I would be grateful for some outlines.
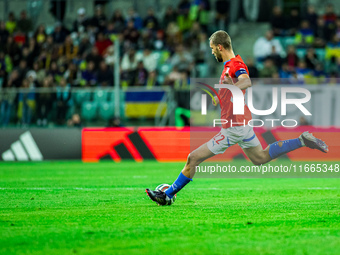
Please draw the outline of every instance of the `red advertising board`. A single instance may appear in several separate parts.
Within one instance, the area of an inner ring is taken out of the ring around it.
[[[82,132],[82,159],[86,162],[97,162],[102,159],[110,159],[118,162],[122,160],[131,160],[140,161],[146,159],[156,160],[161,162],[180,161],[185,161],[190,151],[196,148],[206,142],[216,134],[217,129],[200,129],[180,128],[171,127],[165,128],[146,128],[85,128]],[[270,143],[280,140],[292,139],[297,137],[304,131],[309,131],[319,138],[325,141],[329,146],[329,152],[325,154],[319,151],[303,148],[287,154],[287,157],[292,160],[307,160],[319,161],[331,160],[333,161],[340,160],[340,128],[322,128],[307,126],[293,128],[276,128],[272,129],[260,128],[254,129],[263,147],[267,147]],[[243,151],[237,144],[227,149],[225,153],[214,157],[210,160],[224,160],[228,161],[237,158],[245,158]]]

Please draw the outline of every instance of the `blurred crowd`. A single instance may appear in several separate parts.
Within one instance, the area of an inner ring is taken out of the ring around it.
[[[289,15],[285,15],[280,7],[277,6],[273,8],[273,12],[270,20],[271,28],[265,35],[257,40],[254,46],[254,55],[259,68],[256,68],[254,63],[249,63],[253,71],[251,77],[272,78],[278,82],[278,78],[282,78],[279,82],[306,84],[323,84],[328,83],[335,84],[339,84],[340,66],[340,17],[335,13],[333,4],[329,4],[325,6],[325,12],[321,15],[317,14],[314,6],[308,6],[307,11],[305,15],[300,15],[298,9],[291,9]]]
[[[52,111],[57,124],[73,123],[72,118],[78,119],[79,114],[72,117],[69,110],[75,105],[71,89],[80,88],[113,87],[115,75],[114,66],[119,65],[120,86],[142,86],[149,87],[167,85],[178,87],[187,86],[189,77],[197,74],[197,66],[213,60],[208,42],[209,34],[219,29],[228,30],[230,4],[230,0],[216,0],[212,6],[209,0],[181,0],[176,7],[167,7],[161,18],[151,7],[142,18],[134,8],[124,11],[118,9],[110,16],[106,16],[104,7],[100,4],[95,7],[93,16],[89,16],[84,8],[79,8],[75,14],[75,18],[72,24],[56,23],[53,27],[35,26],[24,9],[17,18],[13,13],[9,13],[7,20],[0,22],[0,88],[23,88],[28,89],[39,88],[48,91],[53,87],[53,92],[37,93],[15,93],[8,90],[0,94],[0,123],[5,126],[13,119],[24,126],[35,123],[39,126],[47,126]],[[251,78],[287,78],[304,84],[306,77],[316,82],[338,83],[340,59],[340,20],[337,16],[332,5],[327,5],[324,15],[317,15],[314,8],[310,6],[306,15],[300,15],[297,9],[292,9],[289,15],[285,16],[279,7],[275,7],[270,22],[273,28],[255,42],[254,49],[255,61],[251,59],[247,61]],[[119,57],[115,52],[115,40],[120,42]],[[159,60],[170,67],[165,72],[160,67]],[[299,48],[306,51],[303,57],[297,55]],[[324,59],[317,54],[317,50],[325,51]],[[287,44],[285,38],[294,39]],[[157,51],[159,59],[154,57]]]
[[[66,122],[67,111],[72,103],[71,90],[76,87],[104,87],[113,86],[114,80],[114,66],[118,64],[120,69],[121,86],[156,86],[165,84],[170,85],[177,83],[186,84],[195,64],[205,62],[210,53],[207,43],[207,25],[209,21],[207,13],[211,10],[209,0],[198,0],[192,1],[182,0],[176,8],[169,6],[161,19],[156,18],[154,9],[149,8],[145,17],[141,17],[132,7],[125,13],[117,9],[110,18],[106,16],[102,5],[96,5],[93,17],[88,16],[84,8],[79,8],[71,28],[65,26],[58,21],[52,29],[40,24],[34,31],[32,22],[24,9],[18,18],[13,13],[9,13],[7,21],[0,21],[0,88],[55,88],[57,93],[25,93],[16,95],[9,92],[1,94],[1,121],[3,125],[8,125],[14,107],[17,120],[27,126],[35,119],[38,125],[45,125],[52,108],[56,108],[57,123],[62,124]],[[169,71],[163,79],[158,79],[158,67],[153,55],[154,50],[160,52],[167,57],[168,63],[175,67]],[[115,40],[120,40],[120,50],[119,63],[117,63],[114,44]],[[217,14],[216,21],[219,25],[222,16]]]

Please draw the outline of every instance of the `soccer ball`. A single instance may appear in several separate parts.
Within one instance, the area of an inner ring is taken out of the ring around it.
[[[161,184],[157,186],[156,189],[156,190],[165,192],[171,185],[167,184]],[[170,204],[174,203],[176,199],[176,195],[177,197],[176,193],[171,200]]]

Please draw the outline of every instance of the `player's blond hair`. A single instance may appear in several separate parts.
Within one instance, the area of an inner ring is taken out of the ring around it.
[[[228,33],[222,30],[219,30],[215,32],[210,36],[209,41],[212,41],[212,44],[215,45],[219,45],[219,44],[223,46],[226,50],[231,50],[232,48],[231,39]]]

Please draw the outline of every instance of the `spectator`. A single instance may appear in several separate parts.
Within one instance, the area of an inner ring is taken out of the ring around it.
[[[80,71],[79,73],[78,68],[76,64],[72,62],[69,62],[68,67],[66,71],[63,76],[70,85],[73,86],[79,85],[81,78]]]
[[[151,72],[155,70],[157,66],[157,61],[153,55],[150,49],[149,50],[148,48],[143,51],[143,59],[142,59],[144,66],[147,71],[147,72]]]
[[[271,78],[277,73],[277,69],[274,63],[271,59],[266,59],[268,60],[265,60],[263,69],[261,71],[260,69],[259,76],[262,78]]]
[[[77,18],[73,23],[73,32],[81,32],[85,31],[87,27],[89,24],[90,20],[86,17],[86,13],[85,8],[79,8],[77,12]]]
[[[306,67],[312,70],[314,70],[316,66],[319,62],[319,59],[318,61],[317,56],[314,49],[313,48],[309,48],[307,51],[307,55],[306,53],[305,58]]]
[[[39,62],[40,61],[35,61],[33,64],[33,69],[29,70],[31,71],[33,70],[36,74],[37,78],[37,82],[39,86],[42,85],[43,81],[44,80],[46,76],[46,72],[45,69],[41,68]]]
[[[16,67],[16,71],[17,69],[19,74],[19,80],[21,84],[24,78],[25,79],[27,72],[28,72],[27,63],[25,59],[21,59],[18,67]]]
[[[166,10],[165,14],[163,18],[162,28],[165,29],[168,27],[169,23],[174,22],[176,22],[177,16],[176,12],[173,8],[172,6],[168,6]]]
[[[122,14],[121,10],[117,9],[114,13],[111,19],[111,20],[114,24],[114,26],[118,33],[122,33],[125,27],[125,21],[122,15]]]
[[[163,50],[165,47],[164,35],[164,31],[160,30],[158,30],[156,34],[156,37],[153,44],[153,48],[156,50]]]
[[[104,35],[105,33],[105,36],[111,40],[111,43],[117,39],[119,34],[118,28],[117,30],[115,27],[115,23],[111,21],[112,22],[109,22],[106,29]]]
[[[307,67],[306,62],[301,60],[298,63],[298,65],[295,70],[297,71],[295,72],[299,75],[301,75],[305,76],[311,73],[311,70],[308,68]]]
[[[192,19],[191,21],[189,13],[191,5],[191,4],[189,0],[181,0],[179,4],[178,5],[178,12],[177,23],[180,30],[180,31],[185,32],[189,30],[190,30],[192,23]]]
[[[51,75],[53,77],[53,81],[55,82],[59,82],[62,76],[62,73],[61,73],[57,64],[57,62],[53,61],[52,63],[51,61],[50,70],[48,71],[48,75]]]
[[[64,28],[60,22],[58,22],[55,24],[55,28],[53,33],[52,34],[54,42],[59,45],[63,44],[68,34],[68,33],[65,28]]]
[[[318,24],[317,26],[318,20],[318,16],[315,11],[315,7],[313,5],[309,5],[307,9],[307,13],[305,19],[306,20],[309,22],[311,28],[313,29],[314,33],[315,34],[316,34],[317,28]],[[322,16],[321,19],[323,20]]]
[[[82,126],[82,124],[80,116],[78,113],[74,113],[71,118],[71,119],[68,120],[67,123],[68,126],[71,127],[81,128]]]
[[[22,47],[26,42],[26,36],[21,30],[17,29],[17,32],[13,33],[13,38],[16,44],[21,48],[22,48]]]
[[[200,22],[194,22],[191,29],[185,34],[184,39],[186,41],[190,42],[190,47],[199,41],[199,37],[202,32],[203,34],[203,32],[199,23]]]
[[[182,35],[179,28],[176,23],[172,22],[170,22],[166,30],[166,42],[167,46],[171,49],[175,47],[177,45],[182,41]]]
[[[339,38],[340,40],[340,18],[338,18],[336,22],[336,27],[335,34],[338,40]]]
[[[125,53],[122,59],[121,65],[122,75],[122,79],[126,81],[128,85],[132,85],[135,79],[136,72],[138,63],[138,60],[134,49],[131,49],[127,52],[129,53]]]
[[[156,70],[149,72],[146,86],[148,87],[146,88],[152,88],[152,87],[160,85],[157,80],[157,74]]]
[[[136,79],[134,83],[134,85],[141,86],[145,86],[147,82],[148,74],[147,70],[144,67],[143,61],[139,61],[137,67],[136,75]]]
[[[322,49],[325,45],[325,41],[327,40],[328,36],[327,28],[325,27],[325,23],[322,17],[319,17],[317,20],[317,24],[315,36],[315,46],[318,47],[322,47]]]
[[[286,22],[286,25],[288,30],[288,34],[291,35],[295,35],[298,30],[301,21],[298,10],[296,9],[292,9],[290,12],[290,14]]]
[[[85,36],[82,36],[79,46],[79,50],[78,52],[80,56],[83,56],[87,54],[91,51],[92,47],[92,45],[89,40],[89,37],[87,35],[83,35]]]
[[[78,46],[74,45],[70,35],[68,35],[65,39],[65,41],[63,45],[59,47],[59,56],[65,56],[67,60],[72,60],[77,57],[78,51]]]
[[[288,69],[292,71],[297,65],[299,60],[298,56],[297,56],[295,47],[293,45],[289,45],[287,55],[285,61],[288,65]]]
[[[132,8],[130,8],[128,12],[127,22],[129,25],[130,21],[133,23],[133,26],[131,26],[137,30],[141,30],[143,27],[143,21],[136,11]]]
[[[209,44],[207,44],[207,35],[204,33],[200,33],[198,37],[198,40],[194,42],[192,49],[192,53],[195,59],[196,64],[201,63],[205,63],[209,61],[211,56],[211,49],[209,48]]]
[[[316,84],[321,84],[325,83],[326,79],[326,75],[324,71],[323,66],[322,67],[321,63],[317,63],[314,70],[312,72],[313,77],[316,78],[315,83]]]
[[[261,37],[257,39],[254,45],[254,55],[257,59],[258,61],[262,61],[274,53],[281,56],[284,55],[284,51],[279,41],[280,40],[275,39],[273,31],[269,30],[268,32],[267,30],[265,37]]]
[[[271,27],[275,36],[278,36],[285,35],[286,23],[286,21],[282,13],[282,9],[278,6],[273,7],[273,11],[272,16],[270,21],[271,25]]]
[[[48,118],[51,112],[53,105],[55,101],[55,93],[52,93],[51,90],[52,86],[52,82],[50,78],[47,77],[43,79],[42,88],[46,91],[42,91],[42,92],[37,94],[37,125],[40,126],[47,126],[48,122]]]
[[[207,32],[208,28],[208,24],[210,23],[210,11],[211,9],[210,4],[210,0],[197,0],[193,2],[191,6],[191,19],[194,20],[198,21],[200,25],[204,32]]]
[[[23,47],[22,50],[22,55],[21,59],[25,60],[27,64],[28,69],[29,68],[32,68],[34,59],[34,57],[30,51],[28,47]]]
[[[228,28],[229,19],[230,1],[231,0],[217,0],[215,3],[216,16],[215,17],[215,25],[217,30],[223,30],[227,28]]]
[[[16,96],[16,92],[12,90],[13,87],[17,87],[18,86],[15,82],[15,76],[18,74],[17,71],[13,71],[9,80],[9,82],[4,84],[5,91],[4,89],[0,94],[0,122],[3,127],[9,126],[8,125],[10,121],[11,114]]]
[[[90,86],[96,86],[97,84],[97,78],[95,68],[95,64],[93,61],[89,61],[87,64],[87,66],[86,70],[82,72],[82,76],[81,74],[82,80],[81,85]]]
[[[327,79],[327,83],[331,85],[338,85],[340,82],[339,74],[337,72],[333,71],[332,73],[331,71],[329,78]]]
[[[287,82],[286,78],[287,79],[291,77],[291,72],[287,63],[283,63],[283,64],[279,72],[279,77],[281,78],[281,82],[285,84],[287,83]]]
[[[22,10],[20,14],[20,18],[17,23],[17,29],[21,31],[26,34],[28,34],[33,28],[31,19],[27,17],[27,14],[25,10]]]
[[[334,35],[332,39],[332,41],[328,42],[326,46],[326,58],[328,59],[332,59],[332,58],[336,59],[336,58],[340,57],[340,38],[337,37],[337,35]]]
[[[63,47],[64,46],[59,46],[54,43],[54,40],[52,36],[50,35],[48,36],[47,37],[46,42],[42,45],[42,49],[45,50],[48,56],[52,61],[56,61],[59,57],[60,56],[59,53],[60,50],[64,50]],[[64,40],[67,41],[67,40],[68,39]],[[64,43],[67,44],[67,42]]]
[[[42,45],[45,41],[47,37],[47,35],[45,31],[45,27],[44,25],[40,25],[37,29],[34,35],[34,37],[38,45]]]
[[[305,20],[301,22],[301,27],[295,36],[295,43],[301,47],[307,47],[312,45],[314,41],[314,35],[313,31],[310,27],[308,21]]]
[[[176,51],[174,55],[172,56],[171,61],[172,66],[177,66],[180,73],[181,72],[185,72],[188,74],[190,74],[191,68],[192,70],[194,60],[191,54],[186,49],[185,50],[183,45],[178,45],[176,49]]]
[[[16,27],[16,23],[15,16],[13,12],[10,12],[8,16],[8,21],[6,23],[6,28],[9,33],[9,34],[13,34],[14,30],[15,32]]]
[[[248,68],[249,74],[250,77],[253,78],[257,78],[259,77],[258,70],[254,63],[254,60],[252,58],[248,58],[246,61],[246,64]]]
[[[91,20],[90,23],[91,26],[97,28],[99,32],[100,31],[103,32],[105,30],[107,19],[104,13],[101,5],[97,5],[95,9],[95,14]]]
[[[0,88],[5,84],[7,83],[7,72],[8,72],[10,68],[10,64],[8,60],[9,60],[8,55],[7,57],[3,51],[0,51]]]
[[[19,71],[16,69],[14,69],[10,74],[9,76],[8,83],[7,82],[8,87],[15,88],[19,88],[21,86],[21,82],[19,74]]]
[[[113,68],[113,66],[115,63],[114,47],[115,46],[109,46],[107,50],[105,56],[104,56],[106,64],[110,66],[110,68]]]
[[[97,74],[97,77],[98,85],[103,87],[112,86],[113,86],[113,83],[114,79],[112,70],[108,67],[105,61],[104,60],[100,63],[100,67],[99,70]]]
[[[124,30],[123,33],[124,39],[124,43],[129,45],[126,47],[133,46],[137,45],[138,40],[140,35],[139,34],[138,30],[134,27],[134,23],[133,20],[129,20],[127,26]]]
[[[29,50],[31,55],[32,54],[34,56],[38,56],[40,52],[38,51],[40,51],[39,46],[38,46],[36,41],[35,38],[34,39],[33,37],[29,39],[28,44]]]
[[[71,104],[71,88],[64,78],[62,78],[59,84],[56,89],[56,97],[57,113],[57,117],[56,115],[57,120],[57,124],[62,125],[66,120],[66,115]]]
[[[16,66],[19,64],[21,56],[21,52],[19,47],[18,46],[14,41],[13,37],[11,36],[10,35],[7,39],[7,43],[5,46],[5,53],[10,56],[10,57],[12,61],[14,66]]]
[[[19,118],[21,124],[25,127],[30,125],[32,120],[35,108],[35,94],[32,90],[32,89],[28,90],[29,88],[29,83],[28,79],[23,79],[21,88],[27,90],[24,92],[19,92],[18,95],[18,120]]]
[[[323,14],[323,19],[325,24],[326,34],[326,41],[330,41],[335,32],[336,27],[335,26],[336,21],[337,17],[334,11],[334,7],[331,3],[326,6],[326,10],[324,16]]]
[[[187,82],[187,76],[185,72],[180,72],[177,66],[174,66],[172,70],[165,79],[164,84],[164,85],[168,85],[173,86],[177,88],[181,87],[185,87]]]
[[[9,33],[7,29],[6,28],[6,23],[4,21],[0,21],[0,48],[4,48],[7,42],[7,40],[10,34]]]
[[[99,32],[97,36],[97,40],[95,44],[95,46],[98,50],[98,53],[102,56],[104,56],[106,52],[106,49],[113,43],[107,38],[106,38],[102,32]]]
[[[325,21],[326,26],[330,25],[334,26],[335,22],[336,22],[337,16],[334,11],[334,6],[332,4],[328,4],[326,7],[326,10],[324,15],[323,16],[324,21]]]
[[[86,57],[86,61],[89,62],[93,62],[94,64],[94,69],[97,70],[98,70],[100,62],[104,59],[103,58],[99,53],[97,47],[92,47],[91,53]]]
[[[144,20],[143,24],[145,28],[149,30],[156,31],[158,28],[159,27],[157,18],[155,17],[153,8],[149,8],[148,11],[148,13],[145,19]]]

